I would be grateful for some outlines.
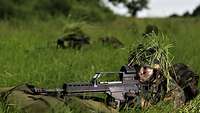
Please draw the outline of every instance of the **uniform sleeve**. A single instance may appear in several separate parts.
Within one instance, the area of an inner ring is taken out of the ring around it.
[[[179,107],[183,105],[184,105],[184,104],[186,100],[185,95],[183,89],[173,80],[171,80],[167,83],[169,84],[168,87],[169,88],[166,95],[164,100],[167,100],[175,102],[174,103],[174,107],[177,108],[175,107]]]

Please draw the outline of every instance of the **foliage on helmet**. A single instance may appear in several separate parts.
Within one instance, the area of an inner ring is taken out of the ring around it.
[[[173,47],[168,38],[168,37],[161,33],[157,35],[154,33],[152,33],[152,34],[140,40],[140,42],[135,46],[133,48],[130,52],[129,57],[129,64],[137,64],[143,66],[143,65],[147,65],[151,67],[152,67],[156,64],[158,64],[160,65],[160,69],[165,77],[169,80],[171,79],[169,72],[169,68],[171,67],[171,62],[173,58],[172,54],[171,54],[169,49],[172,47]]]

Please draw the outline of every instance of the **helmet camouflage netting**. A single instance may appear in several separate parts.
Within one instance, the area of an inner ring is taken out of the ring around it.
[[[154,67],[155,64],[159,64],[160,68],[160,69],[163,73],[164,76],[168,79],[170,79],[171,78],[169,74],[169,67],[171,67],[172,56],[169,50],[172,46],[173,45],[169,43],[169,39],[163,34],[156,35],[154,32],[153,34],[149,35],[145,38],[143,38],[139,44],[140,45],[135,46],[130,52],[128,61],[130,65],[131,64],[137,64],[143,66],[143,65],[147,65],[151,67]]]

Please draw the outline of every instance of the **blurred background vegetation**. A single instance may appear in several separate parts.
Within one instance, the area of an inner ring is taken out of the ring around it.
[[[0,18],[5,20],[6,19],[10,19],[15,18],[19,19],[28,20],[35,18],[43,20],[46,20],[52,18],[56,18],[61,16],[71,18],[75,20],[90,21],[95,21],[110,20],[114,19],[114,16],[111,11],[107,8],[98,0],[34,0],[30,1],[24,0],[0,0]]]
[[[105,20],[112,21],[116,16],[109,8],[105,6],[101,0],[34,0],[30,1],[24,0],[0,0],[0,19],[6,20],[7,19],[18,18],[16,19],[30,20],[31,18],[35,18],[39,19],[44,20],[52,18],[56,18],[61,16],[74,19],[74,20],[89,21],[94,22],[101,21]],[[113,5],[122,4],[123,4],[127,7],[130,14],[134,17],[137,15],[138,11],[140,11],[144,9],[148,9],[148,0],[109,0]],[[190,14],[187,10],[183,15],[179,16],[177,14],[173,14],[169,17],[193,17],[200,16],[200,5],[191,13]]]

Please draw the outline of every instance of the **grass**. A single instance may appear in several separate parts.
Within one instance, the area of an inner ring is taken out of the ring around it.
[[[199,49],[200,40],[199,38],[200,34],[199,30],[200,20],[195,18],[181,19],[143,19],[123,18],[119,18],[111,23],[84,23],[82,24],[84,31],[91,37],[92,45],[86,46],[80,51],[69,49],[64,50],[56,48],[55,42],[57,38],[63,34],[65,27],[69,24],[77,24],[77,22],[61,18],[47,21],[46,22],[37,20],[27,21],[25,22],[16,20],[6,21],[1,21],[0,24],[0,66],[1,64],[0,73],[1,80],[0,87],[6,87],[24,83],[31,83],[37,86],[46,87],[61,87],[64,82],[81,82],[90,81],[90,79],[96,71],[118,71],[122,65],[127,63],[129,51],[141,36],[147,24],[155,24],[168,36],[175,46],[172,52],[175,57],[174,63],[178,63],[181,62],[189,65],[195,72],[199,73],[200,65],[199,66],[200,58]],[[121,49],[114,49],[110,47],[104,47],[98,42],[97,38],[109,35],[117,36],[116,37],[125,44],[125,48]],[[170,106],[165,108],[164,105],[168,106],[170,104],[162,103],[153,108],[152,108],[144,112],[159,112],[160,110],[164,113],[173,111]],[[0,113],[4,110],[0,107]],[[196,103],[199,103],[198,98]]]

